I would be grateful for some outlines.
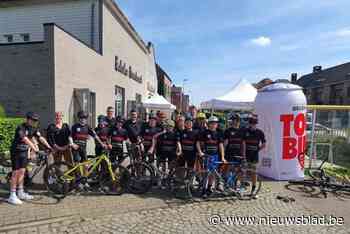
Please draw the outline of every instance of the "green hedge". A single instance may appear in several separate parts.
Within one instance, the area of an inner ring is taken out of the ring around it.
[[[0,153],[5,153],[3,152],[9,151],[10,146],[14,136],[15,131],[17,126],[23,122],[23,119],[17,118],[0,118],[0,140],[1,138],[0,145]]]
[[[0,105],[0,118],[5,118],[6,116],[5,110],[1,104]]]

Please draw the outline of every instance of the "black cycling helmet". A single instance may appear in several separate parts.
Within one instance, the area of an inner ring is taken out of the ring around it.
[[[190,121],[192,122],[193,120],[194,119],[190,116],[186,116],[185,121],[185,122]]]
[[[116,121],[114,122],[118,123],[122,123],[123,125],[124,121],[124,120],[121,116],[117,116],[116,119]]]
[[[37,113],[31,112],[27,112],[26,114],[26,118],[29,119],[36,121],[39,121],[40,117]]]
[[[79,111],[77,114],[78,118],[81,119],[87,119],[89,115],[88,114],[87,112],[83,111]]]
[[[231,115],[230,120],[234,121],[233,120],[239,121],[240,119],[240,115],[236,113],[235,113]]]
[[[106,121],[106,117],[103,115],[99,115],[98,118],[98,123],[100,124],[108,122]]]

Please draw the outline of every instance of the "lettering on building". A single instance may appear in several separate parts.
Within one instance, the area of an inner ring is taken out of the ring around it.
[[[138,75],[136,71],[133,71],[132,67],[130,66],[128,67],[126,63],[117,56],[115,56],[115,70],[120,73],[139,83],[142,83],[142,75]]]

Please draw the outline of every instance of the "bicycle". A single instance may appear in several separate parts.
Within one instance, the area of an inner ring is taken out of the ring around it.
[[[298,191],[302,191],[308,193],[312,196],[317,197],[322,194],[324,198],[328,198],[328,193],[332,193],[338,196],[342,196],[346,198],[350,198],[350,183],[343,181],[337,181],[337,179],[327,175],[324,168],[325,163],[329,160],[326,157],[322,162],[318,168],[313,169],[309,169],[308,174],[312,179],[296,180],[289,180],[286,186],[289,190],[300,192]],[[296,185],[296,188],[291,187]]]
[[[56,194],[61,194],[66,195],[76,189],[80,186],[90,188],[90,185],[97,185],[99,192],[110,195],[121,195],[126,189],[129,177],[128,169],[118,164],[114,164],[109,160],[108,152],[94,158],[91,158],[86,161],[72,165],[65,162],[61,162],[55,163],[49,166],[48,172],[45,176],[45,182],[47,185],[48,190]]]
[[[262,183],[259,177],[257,176],[256,188],[253,193],[251,189],[252,184],[247,172],[253,172],[248,167],[246,163],[234,162],[228,162],[224,163],[216,160],[212,155],[204,155],[201,163],[203,169],[199,170],[192,175],[188,184],[187,190],[189,198],[198,198],[203,196],[208,189],[212,189],[208,187],[209,183],[209,178],[213,178],[214,189],[211,194],[222,194],[228,196],[237,196],[240,200],[250,198],[257,195],[261,189]],[[220,165],[227,165],[230,169],[226,172],[229,176],[223,176],[223,173],[218,170]],[[237,156],[236,159],[244,159],[243,157]],[[218,188],[220,183],[224,188]]]
[[[44,180],[44,176],[48,169],[49,164],[48,159],[49,153],[48,153],[44,151],[39,151],[33,159],[30,159],[28,165],[27,164],[24,180],[24,184],[26,187],[34,185],[33,184],[33,180],[43,169],[44,168],[43,178]],[[6,184],[9,185],[11,180],[12,175],[12,171],[11,171],[7,173],[6,178]],[[11,162],[9,161],[4,161],[0,163],[2,164],[1,165],[8,168],[11,168]]]
[[[167,161],[163,162],[165,167],[163,171],[163,169],[164,168],[160,167],[160,162],[161,161],[157,162],[157,166],[152,165],[154,176],[154,182],[158,182],[158,186],[159,185],[164,189],[170,191],[175,194],[182,188],[186,188],[189,181],[189,179],[192,175],[193,173],[193,169],[182,166],[181,167],[177,166],[177,160],[173,160],[172,162]],[[168,167],[165,166],[168,165]]]
[[[143,159],[146,158],[142,156],[141,143],[138,144],[128,145],[127,144],[128,152],[124,158],[129,157],[131,163],[126,167],[129,173],[129,182],[127,186],[128,191],[135,194],[143,194],[147,192],[151,189],[153,181],[154,176],[154,172],[152,166]]]

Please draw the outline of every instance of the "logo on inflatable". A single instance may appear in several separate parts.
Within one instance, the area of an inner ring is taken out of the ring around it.
[[[304,169],[304,155],[306,147],[306,134],[305,136],[306,123],[305,114],[301,113],[296,115],[290,114],[281,115],[280,120],[283,124],[283,139],[282,156],[283,160],[291,160],[297,158],[301,169]]]

